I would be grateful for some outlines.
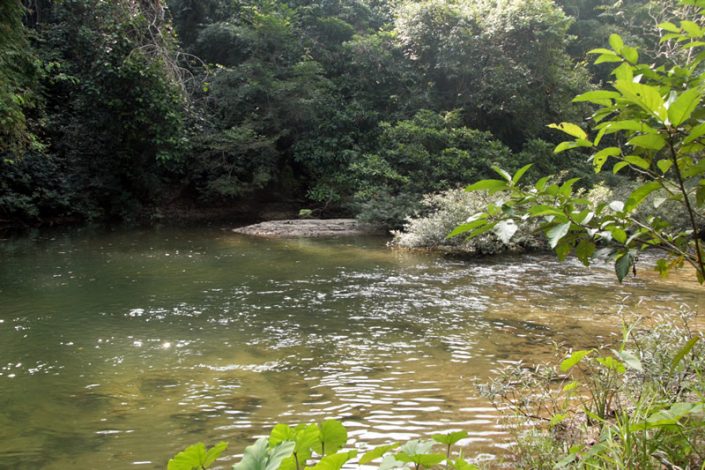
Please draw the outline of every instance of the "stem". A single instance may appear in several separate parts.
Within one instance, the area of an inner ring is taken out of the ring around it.
[[[675,172],[680,190],[683,195],[693,231],[692,237],[695,244],[697,267],[701,279],[705,278],[705,266],[703,262],[700,244],[698,229],[694,212],[679,168],[677,155],[673,143],[672,136],[669,135],[668,143],[674,165]]]

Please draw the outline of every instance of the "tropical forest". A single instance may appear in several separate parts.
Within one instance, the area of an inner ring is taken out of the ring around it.
[[[705,470],[705,0],[0,0],[0,469],[325,470],[646,469]]]

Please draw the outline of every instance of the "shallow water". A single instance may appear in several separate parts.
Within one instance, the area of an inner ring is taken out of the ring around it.
[[[236,462],[235,455],[276,422],[306,422],[331,417],[344,419],[354,444],[362,447],[393,439],[408,439],[434,432],[463,429],[469,432],[466,455],[498,453],[509,438],[497,423],[496,412],[474,391],[473,380],[485,380],[496,366],[513,361],[537,362],[552,359],[556,343],[590,347],[609,340],[619,327],[621,315],[631,312],[669,314],[684,307],[699,311],[705,299],[699,287],[682,276],[664,282],[648,271],[618,287],[609,267],[585,268],[576,263],[558,263],[550,254],[465,261],[390,250],[383,239],[299,240],[256,240],[213,229],[164,229],[105,233],[83,231],[0,241],[0,468],[163,468],[172,454],[193,442],[227,440],[232,445],[224,464]]]

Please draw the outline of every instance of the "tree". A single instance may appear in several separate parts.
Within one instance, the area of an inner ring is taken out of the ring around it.
[[[535,218],[543,221],[542,227],[551,246],[561,259],[573,253],[587,266],[599,246],[609,247],[615,258],[615,271],[620,281],[635,268],[640,252],[647,249],[658,249],[667,255],[657,261],[656,269],[663,274],[686,263],[693,267],[701,284],[705,279],[705,261],[703,220],[705,203],[705,107],[701,106],[705,76],[703,71],[705,29],[693,21],[683,20],[677,23],[665,22],[660,25],[665,41],[671,41],[675,53],[659,66],[640,63],[637,49],[624,44],[619,34],[610,36],[610,48],[596,49],[590,52],[597,55],[596,63],[615,63],[610,89],[589,91],[576,97],[574,102],[588,102],[598,106],[590,119],[590,134],[576,124],[565,122],[548,126],[570,135],[574,139],[557,145],[556,154],[572,148],[589,149],[595,172],[599,173],[611,166],[613,173],[630,171],[638,175],[639,183],[626,199],[593,204],[574,190],[576,178],[559,183],[550,177],[544,177],[531,186],[522,185],[521,179],[528,165],[512,175],[497,167],[501,179],[482,180],[466,189],[505,193],[506,198],[502,204],[492,206],[455,230],[452,234],[473,236],[492,230],[511,235],[516,229],[515,218]],[[644,207],[647,200],[656,207],[670,203],[682,214],[682,223],[674,223]],[[685,0],[683,4],[703,6],[699,0]]]

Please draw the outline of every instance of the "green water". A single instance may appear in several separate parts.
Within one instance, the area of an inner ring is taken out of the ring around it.
[[[666,314],[685,308],[698,310],[704,301],[699,287],[677,278],[664,282],[649,274],[616,288],[612,272],[604,267],[588,269],[573,263],[560,264],[547,254],[466,262],[389,250],[383,239],[271,241],[250,239],[215,229],[79,232],[0,240],[0,469],[164,468],[169,456],[190,443],[225,439],[232,443],[225,464],[274,423],[341,418],[349,428],[353,445],[362,447],[390,439],[407,439],[434,432],[465,428],[471,437],[463,442],[469,455],[498,453],[509,438],[496,423],[496,412],[474,392],[473,380],[487,378],[495,366],[514,361],[535,362],[552,358],[555,342],[589,346],[599,344],[618,329],[620,316],[638,307],[639,312]]]

